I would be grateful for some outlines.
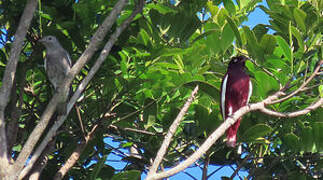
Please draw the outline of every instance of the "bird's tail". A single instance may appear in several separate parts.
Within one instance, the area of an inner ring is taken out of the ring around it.
[[[68,101],[71,97],[73,94],[73,90],[71,85],[69,88],[64,90],[66,93],[65,92],[63,98],[62,96],[57,106],[57,111],[58,115],[66,115],[67,113],[67,109]]]
[[[226,131],[227,135],[227,141],[226,143],[228,147],[235,147],[236,145],[236,137],[238,129],[240,124],[241,118],[240,118],[235,122],[237,123],[235,123]]]

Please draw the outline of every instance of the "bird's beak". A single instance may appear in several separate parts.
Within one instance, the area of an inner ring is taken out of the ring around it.
[[[42,39],[39,39],[38,42],[43,43],[44,41],[43,37]]]
[[[242,60],[242,62],[245,62],[250,59],[244,56]]]

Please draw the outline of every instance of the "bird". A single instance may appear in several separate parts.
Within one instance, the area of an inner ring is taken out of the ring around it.
[[[45,71],[50,82],[53,86],[56,92],[58,89],[63,82],[66,77],[72,66],[72,64],[70,56],[68,52],[64,49],[55,36],[49,35],[50,36],[45,36],[38,41],[43,44],[45,46],[46,50],[46,55],[44,61],[44,63]],[[59,101],[57,105],[57,111],[58,115],[66,115],[67,113],[67,100],[71,92],[71,87],[62,87],[63,94],[60,98],[59,96]]]
[[[232,57],[230,61],[228,66],[227,71],[222,80],[221,87],[221,95],[220,93],[221,100],[220,105],[222,116],[224,120],[230,116],[242,107],[248,104],[252,93],[252,83],[249,76],[245,71],[245,62],[248,58],[242,55]],[[237,138],[236,137],[237,133],[242,117],[241,117],[226,131],[227,139],[226,143],[228,147],[235,147]]]

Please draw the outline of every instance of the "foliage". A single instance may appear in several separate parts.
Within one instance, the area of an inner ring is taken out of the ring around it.
[[[219,94],[220,84],[229,58],[239,53],[247,53],[257,64],[247,63],[249,73],[252,77],[254,89],[251,102],[259,102],[290,81],[291,87],[288,92],[294,91],[311,75],[317,63],[323,57],[322,34],[322,1],[267,0],[268,6],[259,5],[259,0],[238,0],[236,4],[231,0],[197,1],[187,0],[185,1],[147,1],[142,14],[136,17],[114,46],[111,53],[85,91],[83,100],[78,102],[86,134],[94,125],[99,124],[99,129],[82,154],[77,164],[69,172],[67,179],[71,176],[75,179],[106,179],[115,174],[112,179],[125,179],[138,176],[147,169],[160,146],[166,132],[195,85],[199,84],[201,88],[197,99],[192,105],[176,133],[163,164],[164,168],[173,166],[192,153],[222,121],[219,104]],[[89,42],[91,37],[116,2],[103,0],[89,1],[55,0],[57,1],[42,1],[32,23],[18,66],[16,86],[6,113],[9,125],[16,113],[17,105],[20,112],[17,137],[12,139],[13,156],[16,157],[28,136],[33,129],[53,93],[43,69],[42,48],[35,40],[42,35],[55,35],[70,53],[74,61],[79,57]],[[273,117],[259,112],[250,113],[244,117],[238,133],[239,140],[243,147],[243,156],[237,154],[235,149],[229,149],[222,143],[223,139],[212,147],[211,164],[222,165],[240,164],[246,154],[252,159],[243,163],[243,169],[248,170],[251,177],[272,178],[296,177],[309,178],[322,177],[323,159],[323,112],[320,108],[305,115],[287,119]],[[59,167],[64,163],[84,136],[78,120],[77,113],[73,110],[56,137],[55,150],[50,156],[48,164],[42,174],[43,179],[54,176]],[[25,0],[8,0],[0,3],[0,23],[6,31],[1,31],[0,70],[1,78],[8,59],[13,34],[16,30]],[[286,101],[268,106],[273,110],[281,112],[290,112],[305,108],[322,96],[322,76],[317,76],[310,84],[310,89],[301,92]],[[138,148],[140,158],[124,157],[123,161],[129,164],[121,171],[103,163],[113,149],[104,142],[104,137],[112,137],[122,144],[121,149]],[[259,24],[252,28],[243,25],[249,15],[256,7],[262,9],[270,18],[269,25]],[[87,74],[95,61],[94,57],[76,78],[73,85],[74,89]],[[123,11],[113,29],[129,16],[136,2],[131,1]],[[275,76],[273,77],[264,72],[262,68],[269,70]],[[142,130],[140,134],[132,129]],[[95,57],[101,52],[98,50]]]

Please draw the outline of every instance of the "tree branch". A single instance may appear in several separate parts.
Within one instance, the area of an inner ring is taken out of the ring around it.
[[[64,87],[68,87],[74,78],[80,71],[87,61],[91,58],[108,31],[114,23],[120,13],[127,2],[127,0],[119,0],[109,15],[98,29],[91,40],[90,44],[72,68],[68,74],[67,77],[59,88],[60,89]],[[18,172],[22,169],[24,165],[42,134],[55,110],[60,96],[62,96],[64,92],[58,90],[58,93],[55,93],[42,115],[40,121],[35,128],[29,137],[18,157],[14,165],[15,167],[15,171]],[[62,116],[57,118],[63,119],[62,122],[63,123],[66,116]],[[46,140],[50,141],[51,137]],[[106,52],[105,48],[102,52]],[[70,111],[70,106],[68,111]],[[56,133],[54,133],[54,131],[52,135]],[[45,147],[47,142],[44,147]]]
[[[84,141],[77,145],[77,146],[74,151],[67,160],[64,164],[55,175],[53,179],[55,180],[59,180],[63,178],[66,174],[74,165],[78,160],[81,154],[84,150],[90,140],[92,139],[95,132],[98,126],[99,125],[95,125],[92,129],[87,135],[85,138],[85,141]]]
[[[205,156],[204,165],[203,167],[202,180],[207,180],[208,178],[208,174],[207,176],[208,172],[208,168],[210,160],[210,152],[208,151]]]
[[[49,160],[48,155],[54,151],[55,147],[55,141],[57,140],[52,140],[46,147],[44,151],[42,153],[40,157],[34,165],[31,172],[30,177],[29,175],[28,180],[39,180],[40,178],[41,173],[46,166]]]
[[[7,144],[4,112],[9,100],[10,95],[13,83],[15,77],[16,69],[19,59],[19,55],[22,49],[23,45],[23,41],[28,30],[32,19],[33,18],[33,14],[37,6],[37,0],[28,0],[26,6],[22,15],[16,32],[14,36],[15,40],[14,41],[11,49],[8,63],[6,67],[2,81],[2,85],[0,91],[0,148],[0,177],[2,177],[1,175],[9,171],[9,160],[7,148]]]
[[[87,85],[94,76],[108,55],[112,47],[122,32],[130,23],[133,19],[142,9],[144,5],[144,1],[142,0],[141,0],[142,4],[141,2],[132,13],[116,30],[111,36],[109,40],[106,44],[102,50],[100,55],[88,74],[83,80],[78,87],[76,91],[73,95],[68,104],[67,111],[69,113],[73,106],[84,90],[87,86]],[[32,166],[32,165],[37,159],[50,140],[55,136],[56,132],[58,129],[64,122],[67,115],[63,115],[65,116],[60,116],[52,127],[47,134],[36,150],[34,154],[29,161],[29,163],[23,170],[23,171],[19,177],[24,177],[29,171]],[[126,1],[122,0],[121,0],[114,6],[120,8],[117,6],[123,5],[122,7],[126,4],[120,4],[120,2],[126,3]],[[81,57],[80,58],[78,61],[80,61]],[[73,67],[74,68],[75,64]]]
[[[163,158],[166,153],[168,147],[177,128],[187,111],[189,107],[193,101],[194,100],[199,88],[198,86],[198,84],[192,92],[191,95],[184,105],[183,107],[170,127],[168,132],[166,135],[162,145],[161,146],[152,165],[149,169],[150,169],[147,175],[147,179],[149,179],[156,173],[159,166]]]
[[[320,107],[323,105],[323,98],[320,98],[320,99],[311,105],[302,110],[288,113],[283,113],[274,111],[264,107],[265,108],[258,109],[262,112],[269,115],[274,116],[286,118],[296,117],[302,115],[304,115],[311,111]]]
[[[156,179],[160,179],[171,176],[183,170],[196,161],[223,135],[227,129],[237,121],[241,117],[245,114],[252,111],[258,110],[263,111],[263,110],[267,112],[265,105],[270,104],[276,100],[281,96],[285,94],[283,93],[285,92],[279,91],[273,95],[260,102],[247,105],[241,108],[232,115],[225,120],[206,140],[200,147],[197,151],[193,153],[190,157],[180,164],[167,171],[151,175],[146,178],[148,180]],[[296,112],[286,113],[281,116],[288,117],[294,117],[306,114],[310,111],[315,109],[321,107],[323,103],[323,98],[320,98],[317,102],[308,107],[303,110],[297,111]],[[308,79],[313,79],[313,75]],[[273,114],[277,115],[277,112],[273,113]],[[318,74],[314,72],[313,74]]]
[[[320,61],[317,66],[313,73],[311,75],[299,88],[288,95],[280,99],[276,100],[270,103],[273,104],[274,104],[282,102],[290,98],[303,90],[310,81],[318,74],[322,64],[323,64],[323,60],[320,60]]]

